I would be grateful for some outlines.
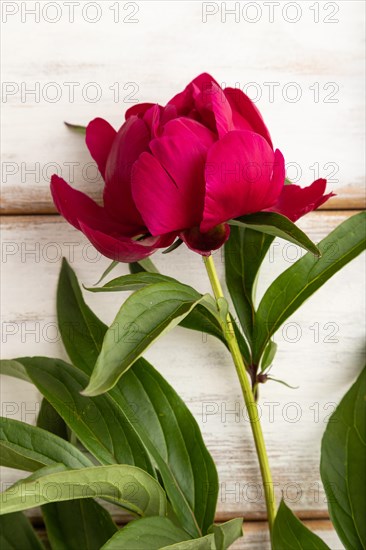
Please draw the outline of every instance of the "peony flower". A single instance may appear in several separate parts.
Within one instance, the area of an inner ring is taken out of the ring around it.
[[[125,122],[117,133],[105,120],[97,118],[88,125],[86,132],[86,143],[105,181],[103,206],[99,206],[84,194],[71,188],[66,182],[57,176],[52,176],[51,189],[56,207],[66,220],[83,233],[103,255],[118,261],[131,262],[145,258],[160,248],[169,247],[178,236],[193,250],[205,256],[222,246],[230,235],[228,220],[247,214],[263,211],[273,211],[283,214],[293,221],[325,202],[332,194],[324,195],[326,180],[318,180],[307,188],[285,184],[285,165],[283,156],[279,150],[274,150],[269,132],[257,108],[247,96],[238,89],[227,88],[223,90],[209,74],[202,74],[195,79],[180,93],[163,106],[146,103],[134,106],[127,111]]]

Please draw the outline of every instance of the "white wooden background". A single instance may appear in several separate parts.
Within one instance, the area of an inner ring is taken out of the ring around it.
[[[201,71],[210,71],[219,82],[247,89],[265,116],[276,146],[282,150],[288,164],[288,175],[307,185],[319,174],[333,180],[329,186],[339,193],[324,209],[300,221],[303,228],[317,241],[363,205],[364,143],[364,67],[363,63],[364,15],[363,2],[279,2],[270,21],[270,2],[237,2],[240,12],[235,16],[224,13],[235,6],[234,2],[94,2],[81,1],[75,6],[74,23],[64,2],[39,2],[39,22],[27,11],[35,7],[35,2],[3,2],[1,6],[3,61],[2,108],[2,312],[2,357],[33,355],[65,356],[55,326],[55,291],[62,254],[68,258],[83,283],[94,284],[108,263],[97,255],[82,236],[55,214],[49,192],[49,176],[56,171],[97,198],[102,186],[81,138],[63,127],[63,120],[84,124],[98,115],[106,118],[118,127],[131,100],[165,102]],[[295,391],[274,383],[262,387],[261,398],[263,424],[278,495],[283,492],[288,504],[320,534],[333,550],[343,549],[327,519],[327,507],[319,476],[319,448],[327,417],[359,372],[364,360],[364,260],[360,257],[331,280],[289,320],[277,336],[279,350],[273,374],[300,388]],[[245,515],[247,537],[234,548],[268,549],[263,499],[258,494],[260,479],[250,432],[230,357],[217,341],[179,328],[147,352],[147,357],[179,391],[196,417],[218,467],[221,485],[217,520]],[[30,385],[3,377],[1,381],[2,413],[33,423],[40,398]],[[168,257],[154,256],[160,269],[204,291],[209,290],[200,257],[181,248]],[[296,248],[280,242],[266,258],[258,293],[300,253]],[[87,295],[87,299],[105,321],[112,321],[123,295]],[[18,472],[2,469],[2,484],[17,478]],[[216,259],[223,279],[223,266],[219,252]],[[96,91],[101,97],[93,102]]]

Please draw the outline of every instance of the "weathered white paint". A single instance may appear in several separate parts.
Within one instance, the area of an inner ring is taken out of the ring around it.
[[[181,1],[137,1],[136,23],[122,22],[134,8],[121,1],[120,23],[113,23],[115,2],[102,0],[100,21],[94,24],[86,22],[82,16],[83,1],[75,12],[75,23],[68,22],[68,8],[59,1],[61,21],[51,24],[43,18],[56,18],[57,13],[49,9],[37,24],[29,14],[21,24],[22,9],[3,25],[3,103],[4,111],[2,127],[3,147],[3,210],[36,209],[48,210],[52,207],[48,190],[49,177],[56,169],[76,185],[94,192],[102,186],[95,181],[95,171],[85,166],[91,161],[81,137],[70,132],[61,124],[64,120],[84,124],[97,116],[105,117],[117,127],[122,123],[124,111],[137,100],[164,103],[203,70],[211,72],[220,83],[247,88],[249,95],[261,97],[257,102],[273,135],[275,146],[282,150],[289,167],[288,176],[295,179],[298,174],[293,162],[301,168],[301,184],[309,184],[318,174],[330,178],[329,188],[336,189],[349,184],[361,187],[364,174],[364,106],[364,68],[362,50],[365,17],[362,1],[282,3],[275,8],[272,23],[268,4],[260,2],[248,9],[248,2],[237,2],[240,16],[228,15],[223,23],[224,11],[234,7],[235,3]],[[218,8],[219,12],[203,22],[205,11]],[[99,95],[90,82],[97,83],[101,97],[96,103],[90,102]],[[70,83],[75,83],[74,99],[70,102]],[[39,85],[39,99],[28,92]],[[91,8],[84,13],[89,19],[97,16]],[[70,179],[70,163],[76,163],[74,176]],[[314,22],[316,5],[319,9],[319,23]],[[36,175],[26,172],[36,168]],[[32,6],[34,2],[18,2]],[[114,95],[118,87],[119,97]]]
[[[52,8],[36,24],[31,14],[22,23],[22,10],[33,8],[34,2],[18,2],[19,11],[2,24],[3,52],[2,87],[2,211],[22,215],[4,219],[2,238],[2,334],[3,356],[42,355],[65,357],[55,326],[55,293],[61,253],[69,258],[82,282],[94,284],[108,263],[103,259],[97,259],[83,237],[56,217],[22,216],[54,211],[48,188],[49,175],[58,170],[69,182],[98,198],[103,182],[96,176],[82,138],[63,127],[63,120],[83,124],[100,115],[118,127],[131,100],[165,102],[199,72],[210,71],[220,83],[247,88],[249,95],[262,94],[258,104],[273,135],[275,145],[284,152],[287,163],[296,163],[302,168],[302,185],[313,181],[317,162],[320,176],[329,177],[333,168],[337,171],[328,187],[339,190],[339,197],[327,204],[332,208],[359,208],[363,207],[364,141],[363,134],[364,69],[362,49],[365,17],[362,3],[355,1],[289,3],[281,0],[270,23],[268,4],[241,2],[238,22],[229,13],[225,23],[222,2],[150,1],[137,2],[138,14],[132,3],[120,2],[120,23],[113,23],[115,2],[102,0],[100,21],[93,25],[80,16],[87,2],[83,0],[75,11],[75,23],[69,23],[66,3],[58,2],[62,19],[54,24],[44,20],[56,16]],[[278,495],[284,490],[288,504],[305,518],[325,518],[326,508],[318,470],[320,441],[327,416],[358,374],[363,363],[364,263],[361,257],[335,277],[297,312],[277,337],[279,351],[273,375],[301,388],[295,391],[274,383],[262,387],[263,424]],[[218,519],[226,519],[241,514],[253,519],[264,518],[264,503],[254,495],[260,480],[248,422],[228,412],[237,409],[242,413],[239,387],[227,352],[213,339],[178,328],[146,354],[188,403],[199,423],[219,470],[221,485]],[[39,396],[30,385],[3,377],[1,381],[2,413],[34,423]],[[209,289],[200,258],[181,248],[168,257],[155,256],[159,269],[197,287],[202,293]],[[259,297],[270,280],[290,263],[297,249],[283,244],[276,246],[265,261],[258,291]],[[308,215],[300,224],[317,241],[349,214],[339,212]],[[111,321],[124,295],[86,295],[88,301],[106,322]],[[263,523],[249,523],[246,540],[233,548],[267,549],[268,541]],[[342,548],[328,522],[311,523],[333,550]],[[95,104],[86,98],[90,82],[96,82],[103,95]],[[1,478],[2,485],[15,480],[20,474],[4,468]],[[29,93],[22,102],[22,93],[39,85],[39,102]],[[286,101],[283,95],[296,93],[300,89],[302,98],[297,102]],[[69,83],[75,83],[75,101],[69,101]],[[50,102],[56,88],[63,94],[59,101]],[[203,23],[204,10],[218,11]],[[290,422],[297,409],[302,413],[298,422]],[[223,266],[218,253],[216,257],[221,279]],[[274,410],[274,423],[269,419],[270,402]],[[274,85],[274,101],[270,102],[269,89]],[[69,177],[70,163],[75,163],[73,178]],[[294,167],[289,168],[288,177],[296,177]],[[314,22],[315,10],[319,8],[319,23]],[[130,16],[139,23],[122,22]],[[236,6],[234,2],[226,2],[227,10]],[[315,332],[319,329],[319,343],[315,342]],[[122,265],[115,273],[127,272]],[[121,96],[114,102],[117,87]],[[297,343],[290,341],[302,333]],[[95,17],[92,8],[86,16]]]
[[[325,517],[327,509],[319,476],[319,450],[326,419],[357,375],[363,364],[364,258],[358,258],[330,281],[289,320],[286,333],[278,332],[279,350],[273,373],[277,377],[301,388],[294,390],[272,383],[265,384],[261,392],[262,419],[278,498],[283,490],[288,503],[304,517]],[[197,419],[218,467],[221,485],[218,515],[222,520],[238,513],[254,519],[264,517],[263,499],[256,496],[261,487],[255,452],[231,358],[221,344],[212,338],[177,328],[145,354],[182,395]],[[90,263],[92,250],[81,235],[56,216],[32,217],[4,217],[2,232],[8,254],[3,256],[3,295],[2,300],[3,356],[8,357],[27,355],[44,355],[65,357],[55,326],[55,293],[61,254],[68,256],[81,281],[88,285],[95,283],[107,264],[104,258]],[[169,256],[155,255],[154,259],[160,270],[196,287],[202,292],[210,291],[200,257],[182,247]],[[2,381],[3,413],[30,422],[34,421],[39,396],[30,385],[4,377]],[[302,227],[317,241],[349,215],[341,212],[313,213],[301,221]],[[264,263],[263,274],[259,286],[259,296],[277,273],[289,265],[289,255],[297,252],[283,243],[275,247]],[[106,295],[85,293],[88,302],[107,323],[112,320],[125,296],[121,294]],[[13,471],[3,472],[3,483],[15,479]],[[220,254],[216,254],[216,262],[223,281],[223,269]],[[316,344],[313,327],[319,323],[320,341]],[[333,333],[337,342],[327,343],[324,339]],[[126,266],[120,266],[114,274],[126,272]]]

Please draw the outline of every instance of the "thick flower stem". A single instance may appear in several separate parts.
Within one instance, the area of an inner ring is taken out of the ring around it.
[[[271,534],[276,513],[276,505],[274,496],[273,483],[266,449],[257,406],[251,387],[250,381],[248,377],[243,359],[232,325],[230,314],[227,314],[225,326],[225,337],[235,365],[245,403],[247,410],[254,439],[261,472],[267,511],[269,527]],[[222,289],[216,270],[212,256],[204,257],[205,265],[216,301],[224,297]]]

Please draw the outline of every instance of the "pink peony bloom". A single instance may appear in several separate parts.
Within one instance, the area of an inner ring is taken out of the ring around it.
[[[146,103],[134,106],[126,112],[126,121],[117,133],[105,120],[97,118],[88,125],[86,132],[86,143],[105,182],[102,208],[84,194],[72,188],[62,179],[55,175],[51,179],[51,190],[56,207],[69,223],[81,231],[104,256],[123,262],[133,262],[147,257],[158,249],[170,246],[178,236],[193,250],[205,256],[222,246],[229,236],[229,220],[243,215],[263,211],[274,211],[282,214],[294,221],[329,199],[332,194],[324,195],[326,180],[318,180],[308,187],[303,189],[295,185],[285,185],[285,165],[283,156],[279,150],[274,151],[269,133],[257,108],[245,94],[237,89],[222,89],[209,74],[201,74],[164,106]]]

